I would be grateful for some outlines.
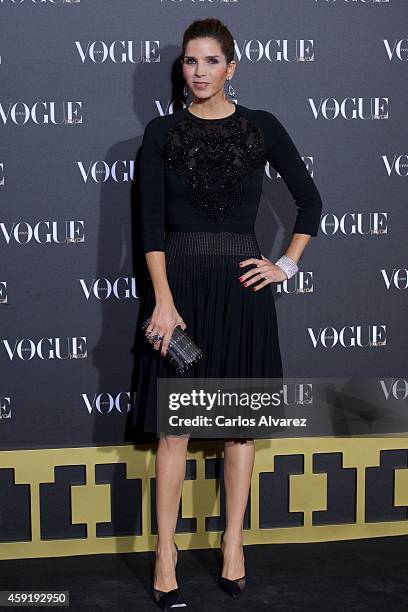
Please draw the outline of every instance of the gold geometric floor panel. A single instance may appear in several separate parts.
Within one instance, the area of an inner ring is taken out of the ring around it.
[[[155,453],[151,445],[141,444],[136,449],[134,445],[9,451],[0,451],[0,559],[51,557],[154,550],[156,535],[152,534],[152,519]],[[247,511],[247,523],[244,527],[244,544],[286,543],[343,540],[408,534],[408,436],[402,437],[328,438],[309,438],[256,440],[255,462]],[[177,533],[176,540],[180,549],[198,549],[219,546],[220,532],[224,521],[220,480],[208,471],[208,466],[221,465],[223,441],[198,441],[190,440],[187,459],[192,475],[184,482],[179,519],[194,520],[194,529]],[[113,526],[124,525],[133,525],[132,508],[139,517],[126,535],[108,535]],[[220,520],[217,528],[207,526],[208,521],[213,521]],[[340,514],[347,518],[334,523],[332,518]],[[60,525],[60,536],[53,535]]]

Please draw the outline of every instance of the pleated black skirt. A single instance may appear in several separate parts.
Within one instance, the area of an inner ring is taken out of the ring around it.
[[[283,374],[274,295],[271,283],[255,292],[239,281],[239,277],[257,264],[240,267],[238,262],[253,257],[261,260],[262,256],[255,233],[183,231],[171,231],[166,234],[166,263],[167,275],[176,308],[186,324],[186,331],[197,345],[203,350],[205,357],[191,367],[187,374],[179,374],[144,337],[136,349],[141,351],[137,383],[133,424],[137,430],[157,433],[156,421],[157,381],[159,377],[169,378],[175,376],[250,378],[281,378]],[[144,303],[141,304],[143,321],[152,314],[155,304],[152,282],[149,277]]]

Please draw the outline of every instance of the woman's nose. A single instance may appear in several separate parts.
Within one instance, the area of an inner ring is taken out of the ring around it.
[[[196,75],[202,76],[206,74],[205,68],[205,64],[204,66],[199,66],[201,65],[197,64],[196,71]]]

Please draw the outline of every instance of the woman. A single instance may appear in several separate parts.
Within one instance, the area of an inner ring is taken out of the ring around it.
[[[229,102],[224,91],[224,82],[229,81],[228,95],[236,95],[230,83],[236,68],[233,37],[219,20],[210,18],[193,22],[184,33],[182,63],[186,97],[191,91],[192,103],[170,115],[153,118],[146,126],[140,156],[140,198],[143,247],[149,272],[149,279],[143,315],[152,317],[143,343],[135,414],[144,431],[159,433],[156,463],[156,504],[158,532],[153,590],[154,599],[163,609],[181,601],[175,571],[177,550],[174,539],[185,468],[189,435],[164,435],[156,430],[156,382],[158,377],[173,376],[172,369],[164,358],[175,326],[180,325],[204,352],[206,358],[193,365],[189,375],[200,377],[251,377],[274,378],[283,376],[272,283],[281,282],[296,273],[298,261],[311,237],[317,235],[322,207],[320,195],[295,146],[282,124],[272,113]],[[222,538],[223,565],[219,585],[233,597],[244,589],[245,577],[242,530],[254,460],[254,439],[229,439],[225,441],[224,476],[226,499],[226,528]],[[261,254],[254,232],[254,227],[267,160],[279,172],[294,197],[298,211],[291,242],[285,254],[274,264]]]

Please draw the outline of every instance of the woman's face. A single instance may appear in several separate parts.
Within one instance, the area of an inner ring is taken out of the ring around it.
[[[183,77],[194,97],[202,100],[213,97],[224,90],[224,84],[227,77],[232,77],[235,69],[235,63],[234,59],[228,66],[225,57],[218,42],[214,39],[210,37],[192,39],[187,43],[183,60]]]

